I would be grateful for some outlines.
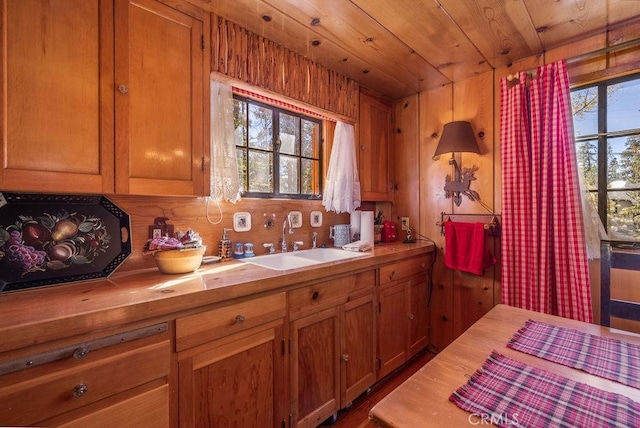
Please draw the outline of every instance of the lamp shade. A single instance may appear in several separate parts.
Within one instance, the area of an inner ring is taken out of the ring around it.
[[[481,154],[479,147],[470,123],[466,121],[454,121],[444,125],[444,129],[433,157],[433,159],[438,159],[440,155],[453,152],[469,152]]]

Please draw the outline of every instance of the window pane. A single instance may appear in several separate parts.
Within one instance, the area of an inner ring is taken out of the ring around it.
[[[247,142],[247,103],[239,100],[234,100],[234,117],[235,139],[235,144],[238,146],[246,146]]]
[[[627,188],[635,188],[640,189],[640,135],[630,135],[632,136],[625,137],[621,149],[619,156],[619,162],[621,178],[626,182]]]
[[[295,157],[280,155],[280,180],[279,191],[282,193],[286,193],[290,194],[294,193],[298,193],[298,179],[299,175],[298,164],[298,158]]]
[[[273,128],[273,112],[269,109],[251,104],[249,106],[249,147],[265,150],[272,150]]]
[[[608,230],[612,238],[626,240],[640,240],[640,191],[628,190],[619,189],[621,190],[614,190],[607,192],[608,198]]]
[[[272,154],[254,151],[250,151],[249,156],[249,192],[273,192],[273,180],[271,171],[273,167],[272,160]]]
[[[598,146],[596,140],[587,140],[587,141],[576,143],[576,152],[577,162],[588,189],[593,190],[597,190],[598,180]]]
[[[598,131],[598,92],[597,87],[590,87],[571,92],[571,98],[575,136],[580,137],[590,135],[596,135]]]
[[[242,190],[246,191],[248,190],[247,185],[247,156],[246,151],[241,149],[236,149],[237,158],[238,172]]]
[[[607,111],[607,132],[619,131],[632,129],[640,127],[640,80],[633,80],[625,82],[611,85],[607,87],[608,98]]]
[[[299,155],[299,145],[300,137],[299,133],[300,125],[300,118],[289,115],[281,112],[279,116],[280,133],[279,137],[281,142],[280,153],[295,155]]]
[[[302,159],[302,172],[301,176],[302,180],[300,193],[304,194],[313,195],[319,194],[319,182],[318,184],[319,173],[316,172],[319,168],[319,161],[315,160],[306,159]]]
[[[624,186],[628,183],[629,184],[633,183],[640,186],[640,139],[636,134],[635,136],[612,138],[608,139],[608,150],[607,154],[608,162],[608,188]]]
[[[319,148],[319,126],[317,123],[305,120],[302,120],[302,134],[301,138],[302,148],[302,156],[307,157],[314,158],[318,158]]]

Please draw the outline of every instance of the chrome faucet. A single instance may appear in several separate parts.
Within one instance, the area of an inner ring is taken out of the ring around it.
[[[313,232],[312,239],[312,247],[313,249],[317,248],[317,232]]]
[[[283,253],[287,251],[286,230],[287,221],[289,224],[289,234],[293,234],[294,232],[292,225],[290,214],[287,214],[283,222],[282,234],[281,247]]]

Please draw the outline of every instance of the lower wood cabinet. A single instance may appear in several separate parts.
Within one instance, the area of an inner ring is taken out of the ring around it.
[[[304,287],[290,292],[289,301],[291,345],[291,427],[315,427],[344,407],[375,382],[375,296],[374,292],[375,274],[374,270]]]
[[[380,268],[380,285],[378,293],[378,359],[379,357],[377,379],[384,377],[399,367],[428,344],[428,310],[427,306],[428,292],[428,276],[429,268],[428,257],[424,256]]]
[[[178,378],[179,422],[181,427],[210,427],[241,426],[251,427],[286,426],[288,419],[285,386],[285,369],[287,354],[285,338],[285,293],[278,293],[224,306],[176,320],[176,344],[178,349],[188,348],[178,353]]]
[[[145,328],[127,331],[110,336],[51,349],[14,360],[0,362],[0,417],[0,426],[81,426],[104,426],[137,427],[144,426],[169,427],[169,388],[168,384],[171,356],[171,343],[166,323]]]
[[[284,380],[285,354],[283,349],[284,327],[282,320],[232,336],[222,340],[215,341],[182,353],[179,358],[179,411],[180,427],[224,427],[228,426],[253,427],[285,426],[287,420],[285,403]]]

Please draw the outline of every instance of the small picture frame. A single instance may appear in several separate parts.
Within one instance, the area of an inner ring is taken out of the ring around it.
[[[238,212],[233,214],[233,228],[235,232],[243,232],[251,230],[251,217],[250,213],[246,212]]]
[[[322,225],[322,212],[320,211],[312,211],[310,215],[310,225],[313,227],[321,227]]]
[[[290,219],[292,228],[300,228],[302,225],[302,213],[299,211],[291,211],[289,214]]]

